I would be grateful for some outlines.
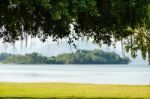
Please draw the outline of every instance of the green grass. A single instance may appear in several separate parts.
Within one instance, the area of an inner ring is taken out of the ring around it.
[[[98,98],[107,99],[114,99],[119,98],[117,99],[124,98],[145,98],[150,99],[150,86],[134,85],[111,85],[93,84],[84,84],[66,83],[0,83],[0,98],[15,98],[19,97],[30,98],[57,98],[62,98],[66,99],[67,98],[82,99],[87,98],[92,99],[90,98],[100,99]]]

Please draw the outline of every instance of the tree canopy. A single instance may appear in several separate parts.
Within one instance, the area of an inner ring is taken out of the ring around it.
[[[33,37],[39,37],[44,42],[48,37],[52,37],[54,41],[65,38],[69,38],[68,44],[73,42],[73,41],[78,39],[83,36],[89,38],[93,38],[95,43],[102,44],[106,44],[110,45],[112,42],[112,38],[116,40],[122,40],[123,38],[126,45],[126,50],[131,52],[132,56],[135,57],[137,50],[141,50],[142,55],[144,59],[149,55],[149,63],[150,61],[150,0],[0,0],[0,38],[2,38],[4,42],[14,42],[19,39],[24,40],[29,34]],[[73,27],[71,31],[71,26]]]

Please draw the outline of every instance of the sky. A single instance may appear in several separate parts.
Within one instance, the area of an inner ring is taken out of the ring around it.
[[[82,49],[89,50],[99,49],[110,52],[115,52],[121,56],[122,56],[122,52],[121,43],[119,42],[116,43],[116,48],[112,47],[114,46],[107,47],[109,46],[104,45],[100,47],[99,45],[95,44],[90,40],[88,41],[84,40],[76,41],[75,42],[77,46],[77,49],[76,49],[72,46],[68,44],[66,40],[62,40],[58,42],[53,42],[51,41],[53,40],[49,39],[44,43],[39,40],[40,39],[34,38],[32,39],[28,39],[28,41],[26,45],[26,41],[18,41],[14,44],[2,43],[2,40],[0,43],[0,53],[4,52],[16,54],[23,54],[35,52],[39,53],[45,56],[55,56],[59,54],[65,53],[69,53],[74,52],[78,49]],[[143,60],[139,50],[138,55],[135,59],[132,58],[130,54],[125,52],[125,55],[129,57],[131,60],[132,61],[131,64],[148,64],[148,62]]]

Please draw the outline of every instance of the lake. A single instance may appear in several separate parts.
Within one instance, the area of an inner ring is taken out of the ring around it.
[[[0,68],[0,82],[64,82],[83,83],[103,84],[134,84],[138,85],[145,84],[150,84],[150,66],[146,65],[2,65],[1,63]]]

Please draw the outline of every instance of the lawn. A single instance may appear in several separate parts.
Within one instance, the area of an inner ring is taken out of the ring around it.
[[[15,98],[19,97],[30,98],[50,98],[55,99],[62,98],[67,99],[65,98],[83,99],[89,98],[89,99],[93,98],[98,99],[114,99],[119,98],[117,99],[124,98],[145,98],[150,99],[150,86],[142,85],[112,85],[94,84],[85,84],[67,83],[0,83],[0,98]]]

